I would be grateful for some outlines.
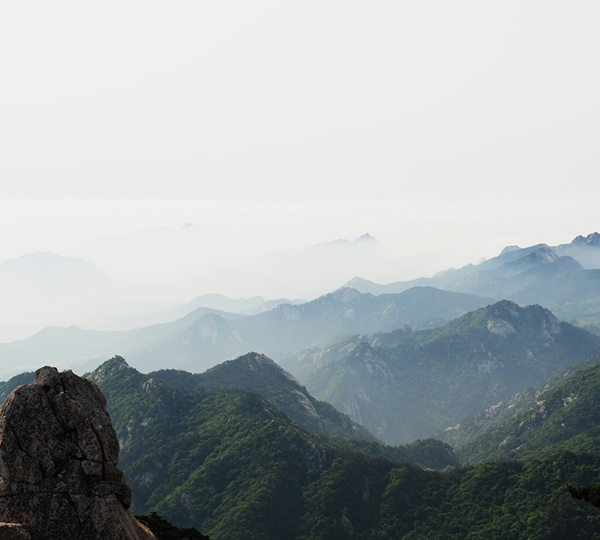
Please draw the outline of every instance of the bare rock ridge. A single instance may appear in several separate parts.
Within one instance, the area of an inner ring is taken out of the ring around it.
[[[106,400],[96,385],[67,371],[60,373],[54,368],[45,367],[36,371],[34,383],[17,387],[0,408],[0,539],[69,540],[135,540],[156,538],[149,530],[138,522],[128,510],[132,492],[125,482],[125,478],[118,466],[119,443],[106,408]]]

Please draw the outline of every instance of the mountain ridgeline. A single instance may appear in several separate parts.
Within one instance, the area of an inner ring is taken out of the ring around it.
[[[374,436],[360,425],[354,422],[327,403],[316,400],[307,391],[292,375],[285,371],[272,360],[264,355],[255,353],[249,353],[241,357],[222,363],[201,374],[194,374],[180,370],[160,370],[147,375],[154,381],[160,381],[170,386],[202,393],[203,394],[235,390],[252,392],[261,396],[293,420],[303,425],[312,431],[320,434],[360,440],[375,440]]]
[[[154,374],[144,375],[132,368],[121,358],[113,358],[88,376],[105,394],[121,447],[121,462],[134,493],[132,507],[137,514],[155,510],[176,524],[198,526],[212,538],[296,538],[305,526],[303,513],[313,511],[303,499],[315,480],[327,481],[327,470],[349,460],[356,475],[364,462],[376,470],[389,469],[393,463],[411,463],[440,468],[457,464],[449,446],[435,441],[424,441],[404,447],[392,448],[378,444],[366,433],[366,440],[358,440],[351,428],[343,439],[320,435],[291,420],[269,401],[256,393],[239,390],[220,390],[223,378],[232,372],[228,365],[221,377],[210,376],[202,385],[202,389],[188,390],[176,385],[190,386],[186,374],[164,373],[172,384],[167,384]],[[239,359],[237,363],[269,370],[275,369],[267,359],[253,354]],[[369,480],[366,475],[354,489],[363,492]],[[225,386],[236,387],[236,378]]]
[[[63,366],[76,367],[81,371],[92,369],[105,359],[117,353],[127,357],[130,362],[146,372],[164,368],[167,358],[169,367],[196,372],[203,371],[221,362],[254,350],[278,359],[293,355],[311,346],[326,346],[357,333],[390,331],[408,325],[415,328],[429,328],[440,325],[488,303],[480,297],[437,290],[432,288],[418,288],[399,294],[376,296],[345,288],[338,290],[307,303],[297,305],[287,304],[279,305],[271,310],[251,316],[243,316],[199,308],[175,321],[122,332],[100,332],[73,327],[67,328],[48,328],[26,340],[0,344],[0,356],[4,359],[3,370],[10,376],[10,366],[18,365],[34,369],[40,363]]]
[[[398,293],[416,286],[430,286],[445,290],[480,295],[497,300],[508,299],[523,305],[539,304],[549,309],[563,320],[600,332],[600,234],[593,233],[584,237],[579,235],[570,243],[553,247],[543,244],[523,248],[508,246],[498,256],[475,265],[470,264],[458,269],[449,269],[441,272],[432,277],[380,285],[358,277],[346,284],[366,294]]]
[[[600,517],[595,509],[569,496],[564,483],[579,485],[592,483],[600,472],[600,458],[596,455],[557,454],[525,462],[497,463],[459,469],[448,446],[430,440],[395,448],[352,438],[340,439],[314,433],[290,419],[262,395],[233,388],[245,378],[233,375],[235,363],[272,370],[270,362],[253,354],[228,364],[222,373],[213,373],[204,381],[184,373],[170,371],[144,375],[132,368],[121,358],[111,359],[89,375],[105,393],[121,447],[121,465],[134,492],[132,507],[136,513],[155,511],[181,526],[195,526],[216,540],[297,538],[295,539],[465,537],[476,534],[483,537],[594,538],[600,529]],[[446,471],[423,470],[417,464]]]
[[[574,363],[532,392],[535,401],[510,408],[520,397],[506,399],[506,421],[489,429],[483,426],[458,453],[466,462],[479,463],[487,455],[520,460],[461,467],[449,445],[429,439],[398,447],[384,446],[332,407],[316,401],[301,384],[264,355],[250,353],[197,375],[177,370],[162,370],[144,375],[117,356],[87,375],[104,393],[121,449],[120,464],[133,490],[132,510],[137,514],[158,513],[179,526],[196,527],[215,539],[239,540],[249,538],[280,539],[468,537],[596,538],[600,529],[600,518],[594,508],[571,497],[564,485],[588,485],[598,480],[600,463],[596,449],[598,419],[592,406],[600,393],[599,358]],[[508,302],[469,314],[465,320],[512,314],[533,332],[545,320],[546,340],[571,332],[569,327],[538,307],[518,308]],[[403,335],[421,334],[407,330],[372,337],[390,347]],[[2,392],[28,380],[29,373],[2,384]],[[515,320],[508,319],[516,334],[521,329]],[[522,429],[521,422],[530,418],[533,427]],[[546,415],[538,410],[546,402]],[[567,419],[563,411],[576,415]]]
[[[403,329],[383,334],[371,334],[355,337],[323,350],[310,349],[283,365],[303,380],[310,392],[320,399],[327,401],[388,443],[399,444],[434,435],[489,406],[520,391],[536,386],[561,368],[575,361],[596,355],[600,350],[600,338],[570,324],[558,321],[549,311],[539,306],[520,307],[512,302],[502,301],[465,315],[438,329],[418,331]]]
[[[137,522],[127,513],[127,524],[144,529],[144,523],[171,528],[163,518],[182,527],[195,527],[217,540],[277,539],[498,538],[600,538],[600,516],[595,508],[571,496],[567,486],[593,486],[600,477],[600,337],[592,332],[600,329],[600,237],[595,233],[559,246],[508,247],[496,258],[415,281],[380,285],[356,278],[347,286],[307,303],[274,303],[272,310],[259,298],[248,299],[242,314],[219,310],[232,304],[217,296],[176,320],[121,332],[101,332],[71,328],[49,328],[29,339],[0,345],[5,373],[11,366],[60,363],[90,368],[85,380],[47,367],[34,374],[22,373],[0,383],[1,411],[13,409],[10,416],[1,414],[0,454],[17,456],[11,461],[1,456],[0,538],[17,521],[25,531],[32,494],[42,491],[40,515],[52,510],[52,498],[60,492],[61,509],[52,515],[88,515],[87,489],[111,491],[122,507],[146,516]],[[89,416],[91,399],[98,407],[97,420]],[[39,396],[22,406],[17,398],[28,395]],[[74,530],[93,523],[73,520]],[[549,307],[560,316],[587,329],[558,320]],[[43,536],[43,520],[38,519],[34,526]],[[368,236],[360,240],[379,249]],[[36,436],[30,426],[47,430]],[[67,480],[77,489],[65,490]],[[167,534],[186,535],[182,529]]]

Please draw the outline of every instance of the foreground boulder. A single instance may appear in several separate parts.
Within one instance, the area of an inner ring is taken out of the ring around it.
[[[109,416],[105,409],[106,400],[96,385],[67,371],[60,373],[54,368],[44,367],[36,371],[34,384],[18,387],[0,408],[0,538],[44,539],[127,540],[154,539],[154,535],[127,510],[131,501],[131,492],[118,466],[119,443]]]

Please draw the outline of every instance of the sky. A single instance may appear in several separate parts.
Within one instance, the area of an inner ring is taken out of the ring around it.
[[[390,279],[409,279],[496,255],[506,245],[559,244],[600,229],[596,206],[600,196],[600,69],[600,4],[596,0],[466,1],[360,1],[249,2],[147,1],[59,2],[13,2],[3,6],[0,21],[0,216],[0,261],[38,250],[84,257],[117,278],[148,280],[173,277],[211,261],[216,268],[270,252],[371,233],[406,263]],[[171,240],[188,223],[195,228],[194,244]]]

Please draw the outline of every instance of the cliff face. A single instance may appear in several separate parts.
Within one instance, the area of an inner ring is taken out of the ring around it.
[[[150,539],[155,538],[143,525],[139,524],[128,510],[131,499],[131,489],[126,485],[123,473],[117,468],[119,444],[109,416],[105,409],[106,400],[96,385],[67,371],[60,373],[54,368],[45,367],[36,371],[34,383],[17,388],[0,408],[0,530],[2,538],[68,539],[100,539],[127,540]]]

